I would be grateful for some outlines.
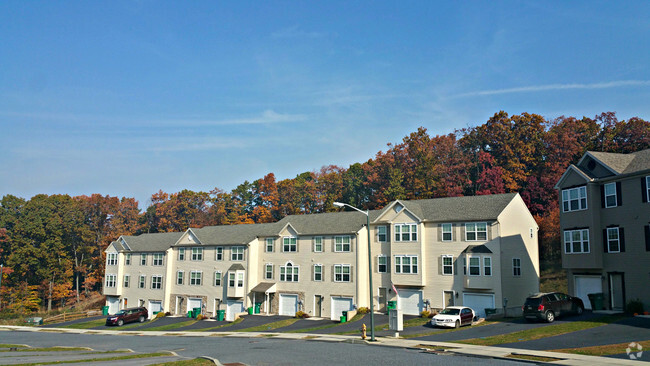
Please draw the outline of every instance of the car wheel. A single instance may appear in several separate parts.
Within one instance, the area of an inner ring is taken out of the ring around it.
[[[122,326],[124,323],[125,322],[121,319],[119,320],[118,320],[117,324],[118,326]]]
[[[459,328],[460,326],[460,322],[461,321],[457,320],[456,319],[454,328]]]
[[[142,323],[145,321],[144,315],[143,317],[142,314],[139,318],[139,322]]]
[[[547,311],[545,315],[545,318],[548,323],[552,323],[555,319],[555,315],[553,311]]]

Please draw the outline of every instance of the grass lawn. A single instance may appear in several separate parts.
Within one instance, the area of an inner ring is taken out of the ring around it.
[[[325,325],[322,326],[303,329],[293,330],[287,331],[287,333],[308,333],[315,330],[318,330],[331,328],[339,326],[346,323],[334,323]],[[356,321],[361,319],[367,314],[356,314],[353,318],[348,321],[349,322],[347,323]],[[335,334],[339,334],[358,333],[358,331],[351,331],[353,332],[332,333]]]
[[[551,350],[551,352],[571,353],[576,354],[588,355],[597,356],[604,356],[621,354],[625,354],[627,350],[625,349],[629,347],[629,343],[622,343],[618,344],[615,344],[599,346],[595,346],[580,348],[575,348],[561,349]],[[650,349],[650,340],[644,340],[646,341],[635,342],[642,346],[644,351]],[[632,348],[632,352],[636,353],[637,352],[636,348]]]
[[[578,321],[560,324],[551,325],[494,336],[482,338],[476,338],[458,341],[454,341],[459,343],[489,346],[503,344],[534,340],[554,336],[592,328],[612,323],[624,318],[624,316],[618,315],[609,315],[597,319],[585,321]]]
[[[289,318],[291,319],[286,319],[266,324],[254,327],[247,328],[235,331],[239,332],[259,332],[263,331],[272,330],[288,326],[300,320],[301,319],[295,318]]]
[[[56,347],[34,348],[21,346],[17,348],[18,349],[14,351],[23,352],[52,352],[73,351],[90,351],[91,349],[84,347]],[[0,352],[9,352],[8,348],[7,350],[0,350]],[[94,353],[104,353],[103,351],[101,352],[91,352]]]
[[[155,366],[203,366],[214,365],[214,362],[210,360],[202,358],[195,358],[197,359],[188,360],[184,360],[152,365]]]
[[[61,326],[58,328],[80,329],[89,329],[99,327],[105,325],[106,321],[106,319],[100,319],[96,320],[88,321],[87,322],[75,323]]]
[[[194,319],[192,320],[191,320],[175,323],[165,325],[161,325],[161,326],[142,329],[142,331],[165,331],[179,328],[191,325],[197,322],[198,321]]]

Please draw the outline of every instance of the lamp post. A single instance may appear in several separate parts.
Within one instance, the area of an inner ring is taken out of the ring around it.
[[[374,306],[372,272],[371,240],[370,233],[370,225],[369,210],[363,211],[355,207],[345,203],[338,202],[334,202],[333,205],[337,207],[342,207],[346,206],[351,208],[357,211],[362,213],[367,216],[367,233],[368,255],[369,286],[370,308],[370,332],[371,336],[370,341],[375,341],[374,324]]]

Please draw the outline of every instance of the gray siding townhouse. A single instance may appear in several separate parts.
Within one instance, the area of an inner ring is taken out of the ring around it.
[[[650,277],[650,149],[628,154],[605,153],[590,151],[584,154],[578,163],[569,167],[555,186],[560,192],[560,224],[562,232],[562,266],[567,270],[569,293],[583,299],[587,308],[592,308],[587,295],[591,293],[604,293],[606,309],[623,310],[630,300],[640,299],[646,306],[650,305],[650,292],[646,289]]]
[[[383,209],[369,212],[370,220],[372,269],[368,268],[366,215],[357,211],[288,216],[275,223],[190,228],[185,233],[153,234],[121,237],[106,250],[107,258],[105,292],[111,311],[136,304],[126,299],[138,299],[138,303],[152,308],[151,312],[164,310],[181,316],[197,306],[211,316],[218,310],[226,310],[226,320],[233,320],[248,307],[261,304],[261,313],[293,316],[299,310],[314,316],[338,320],[343,312],[369,306],[369,272],[373,277],[373,296],[377,310],[385,311],[388,300],[397,300],[404,313],[416,315],[428,308],[440,309],[452,305],[469,305],[485,316],[484,308],[509,308],[509,314],[514,315],[528,295],[539,290],[539,273],[536,223],[518,193],[488,196],[462,197],[392,202]],[[151,263],[133,270],[133,260],[139,260],[144,252]],[[142,276],[146,279],[144,287],[134,285]],[[136,280],[124,276],[129,271]],[[125,258],[133,258],[129,265]]]

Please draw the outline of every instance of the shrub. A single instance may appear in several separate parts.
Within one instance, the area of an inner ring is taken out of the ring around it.
[[[627,307],[626,306],[627,313],[634,314],[643,314],[644,312],[643,303],[638,299],[634,300],[632,300],[628,302]]]
[[[367,307],[360,307],[357,311],[358,314],[366,314],[370,312],[370,309]]]
[[[169,312],[165,312],[165,316],[169,316],[172,314]]]
[[[432,318],[435,314],[435,312],[433,311],[423,310],[420,314],[422,318]]]
[[[157,313],[155,317],[157,318],[161,318],[165,316],[165,313],[161,312]]]
[[[295,318],[308,318],[310,317],[309,314],[306,313],[302,311],[298,311],[297,313],[296,311]]]
[[[198,314],[196,318],[196,320],[201,320],[205,318],[206,317],[202,314]]]

